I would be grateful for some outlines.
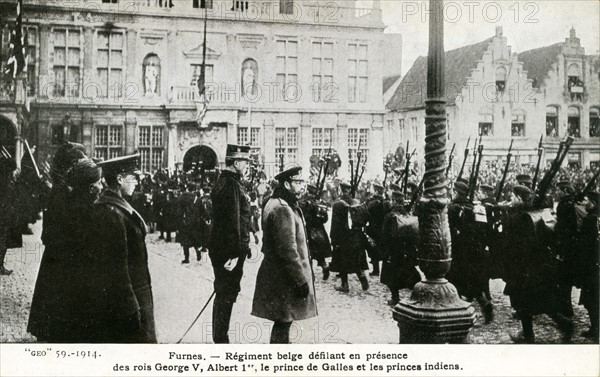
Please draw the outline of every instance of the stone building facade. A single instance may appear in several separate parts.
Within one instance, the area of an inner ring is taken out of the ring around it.
[[[598,132],[599,94],[599,71],[598,56],[586,56],[573,29],[565,42],[517,54],[513,52],[502,32],[502,28],[498,27],[494,36],[481,42],[445,52],[448,151],[456,142],[456,157],[453,161],[455,171],[459,169],[463,158],[463,151],[470,137],[472,150],[475,139],[481,137],[484,148],[484,161],[504,161],[512,139],[514,160],[523,165],[536,166],[538,140],[543,135],[543,160],[547,165],[555,158],[560,140],[568,134],[575,136],[568,164],[584,167],[597,164],[600,160],[600,141]],[[386,125],[397,133],[392,137],[408,141],[417,148],[417,159],[422,164],[425,131],[424,127],[426,90],[426,75],[427,57],[419,57],[404,77],[396,92],[387,104]],[[549,122],[556,122],[556,132],[552,130]],[[569,121],[574,125],[569,128]]]
[[[381,167],[385,107],[382,98],[384,52],[401,41],[383,34],[384,28],[379,1],[375,1],[372,8],[362,9],[347,1],[318,1],[309,3],[291,0],[237,1],[227,0],[93,0],[85,2],[24,0],[24,22],[27,26],[30,62],[27,84],[29,128],[20,137],[36,145],[38,162],[46,162],[64,139],[82,142],[93,157],[107,158],[140,151],[143,171],[153,172],[160,168],[179,169],[192,162],[202,161],[207,169],[223,164],[226,143],[248,144],[262,157],[269,175],[276,173],[283,154],[284,164],[297,163],[308,169],[310,156],[328,151],[330,144],[339,154],[345,167],[360,143],[368,156],[369,171]],[[207,110],[200,127],[196,121],[200,103],[196,84],[203,58],[203,29],[206,18],[206,84]],[[6,48],[16,1],[0,0],[2,10],[3,52]]]

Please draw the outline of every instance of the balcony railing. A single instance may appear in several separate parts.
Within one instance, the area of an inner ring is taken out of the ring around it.
[[[153,15],[170,15],[174,17],[192,17],[203,18],[207,10],[207,17],[212,20],[233,20],[255,22],[290,23],[301,23],[348,26],[383,27],[381,10],[339,5],[335,2],[319,3],[315,1],[294,1],[292,8],[280,9],[280,2],[276,0],[250,1],[228,0],[205,0],[209,5],[208,9],[194,7],[194,0],[121,0],[116,3],[104,3],[100,0],[87,0],[83,2],[65,2],[57,0],[24,0],[25,6],[30,5],[53,8],[58,8],[76,12],[94,12],[134,16]],[[1,4],[10,0],[0,0]]]
[[[198,88],[194,86],[172,86],[170,91],[169,102],[174,103],[192,103],[199,100],[198,92]],[[208,89],[205,93],[209,102],[214,102],[221,99],[218,93],[214,92]]]

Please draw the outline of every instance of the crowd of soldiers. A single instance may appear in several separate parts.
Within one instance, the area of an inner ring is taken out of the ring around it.
[[[505,290],[515,311],[513,315],[521,321],[523,330],[512,337],[517,342],[534,343],[533,316],[544,313],[552,317],[564,334],[564,342],[569,342],[573,333],[572,287],[581,288],[580,303],[588,310],[591,328],[584,335],[598,339],[598,270],[598,170],[576,171],[561,168],[570,146],[570,140],[561,143],[561,149],[550,167],[544,170],[517,167],[509,171],[510,157],[502,170],[497,164],[482,164],[481,149],[474,156],[469,173],[464,162],[458,174],[447,168],[449,200],[448,217],[452,240],[452,267],[446,276],[465,300],[477,300],[486,323],[494,321],[494,306],[489,287],[490,279],[502,279],[506,284]],[[319,175],[311,177],[298,204],[304,217],[308,247],[312,259],[316,260],[326,281],[334,271],[340,280],[339,292],[350,292],[348,274],[356,274],[363,290],[369,290],[369,278],[379,278],[390,290],[389,306],[399,303],[401,289],[410,289],[423,278],[419,268],[419,204],[423,183],[416,170],[410,169],[409,155],[404,168],[385,169],[385,179],[362,182],[358,167],[349,182],[338,179],[336,173],[328,170],[328,157],[321,158]],[[218,177],[197,176],[192,173],[170,175],[164,170],[153,175],[139,176],[137,188],[130,199],[131,204],[149,225],[150,231],[160,231],[160,238],[170,243],[174,232],[183,249],[183,264],[190,262],[190,249],[194,249],[198,261],[202,260],[202,252],[208,252],[216,214],[211,193]],[[254,235],[246,241],[259,244],[260,220],[265,205],[279,184],[250,168],[241,183],[250,209],[246,221],[248,234]],[[13,193],[28,177],[23,172],[17,180],[8,159],[1,159],[3,175],[3,191]],[[35,186],[24,184],[36,199],[26,205],[43,207],[43,199],[47,192],[42,183]],[[2,248],[13,247],[7,240],[8,231],[17,227],[8,225],[0,218]],[[17,226],[34,222],[39,211],[31,207]],[[3,209],[15,208],[14,202],[2,200]],[[9,274],[2,263],[2,274]]]

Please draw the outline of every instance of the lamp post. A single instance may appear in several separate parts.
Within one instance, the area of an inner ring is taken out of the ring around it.
[[[400,343],[412,344],[417,343],[435,344],[440,343],[463,343],[475,317],[475,310],[470,304],[460,299],[455,287],[444,278],[451,265],[451,242],[447,211],[447,207],[449,203],[446,174],[446,126],[444,74],[443,13],[443,0],[429,0],[431,11],[429,25],[429,43],[426,112],[424,194],[419,203],[419,232],[420,238],[418,263],[425,276],[424,280],[416,284],[409,299],[401,301],[393,310],[393,317],[398,323],[400,331]]]

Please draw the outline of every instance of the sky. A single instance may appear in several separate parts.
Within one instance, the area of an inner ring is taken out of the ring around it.
[[[480,42],[495,35],[496,26],[501,26],[513,53],[518,53],[535,48],[546,46],[564,41],[569,35],[569,31],[573,26],[587,54],[599,54],[600,44],[600,0],[548,0],[524,1],[508,0],[482,1],[444,0],[444,17],[445,49],[449,50],[470,44]],[[426,12],[429,8],[428,1],[390,0],[381,0],[384,22],[387,27],[386,33],[402,33],[403,43],[402,75],[408,71],[417,57],[427,55],[428,47],[428,26],[429,16]],[[357,1],[357,6],[368,5],[371,1]]]

